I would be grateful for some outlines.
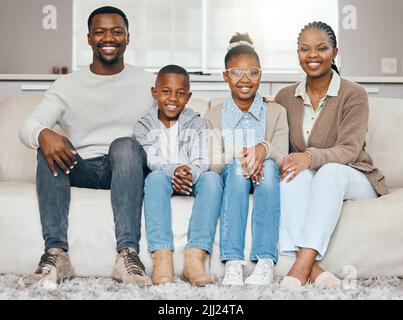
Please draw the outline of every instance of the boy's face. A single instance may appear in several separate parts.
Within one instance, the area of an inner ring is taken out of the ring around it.
[[[151,89],[151,93],[159,107],[159,119],[163,122],[176,121],[188,102],[192,94],[189,90],[189,81],[184,75],[172,73],[166,73],[158,76],[156,82],[156,86]]]

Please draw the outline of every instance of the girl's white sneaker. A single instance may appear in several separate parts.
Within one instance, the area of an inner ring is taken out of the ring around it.
[[[242,286],[243,284],[243,266],[246,264],[245,261],[239,260],[232,260],[234,261],[230,261],[226,262],[225,267],[225,274],[222,283],[223,286]]]
[[[245,280],[245,285],[250,286],[266,286],[271,284],[273,280],[274,262],[270,259],[259,259],[252,274],[248,277]]]

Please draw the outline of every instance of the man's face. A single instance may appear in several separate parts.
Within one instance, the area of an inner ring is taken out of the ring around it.
[[[92,48],[94,55],[94,59],[98,59],[102,63],[106,65],[113,65],[122,59],[127,45],[129,42],[129,35],[123,19],[119,14],[111,13],[106,14],[98,14],[93,17],[88,36],[88,43]]]

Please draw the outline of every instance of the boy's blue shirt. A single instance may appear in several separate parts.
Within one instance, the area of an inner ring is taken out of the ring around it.
[[[167,175],[172,177],[176,169],[182,165],[187,165],[192,171],[193,179],[193,183],[196,183],[201,174],[207,171],[210,166],[208,151],[208,134],[206,122],[198,113],[189,108],[185,108],[180,114],[178,120],[178,139],[180,159],[187,159],[186,163],[170,163],[162,157],[162,152],[159,141],[162,132],[161,123],[158,117],[158,107],[156,104],[149,112],[136,123],[135,130],[135,137],[143,147],[147,155],[147,165],[151,171],[159,170],[164,171]]]

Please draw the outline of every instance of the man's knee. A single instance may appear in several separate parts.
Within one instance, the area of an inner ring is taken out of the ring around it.
[[[114,160],[120,159],[132,161],[138,161],[140,160],[144,162],[146,159],[144,150],[139,142],[135,138],[127,137],[123,137],[115,140],[111,143],[109,150],[109,156]]]

